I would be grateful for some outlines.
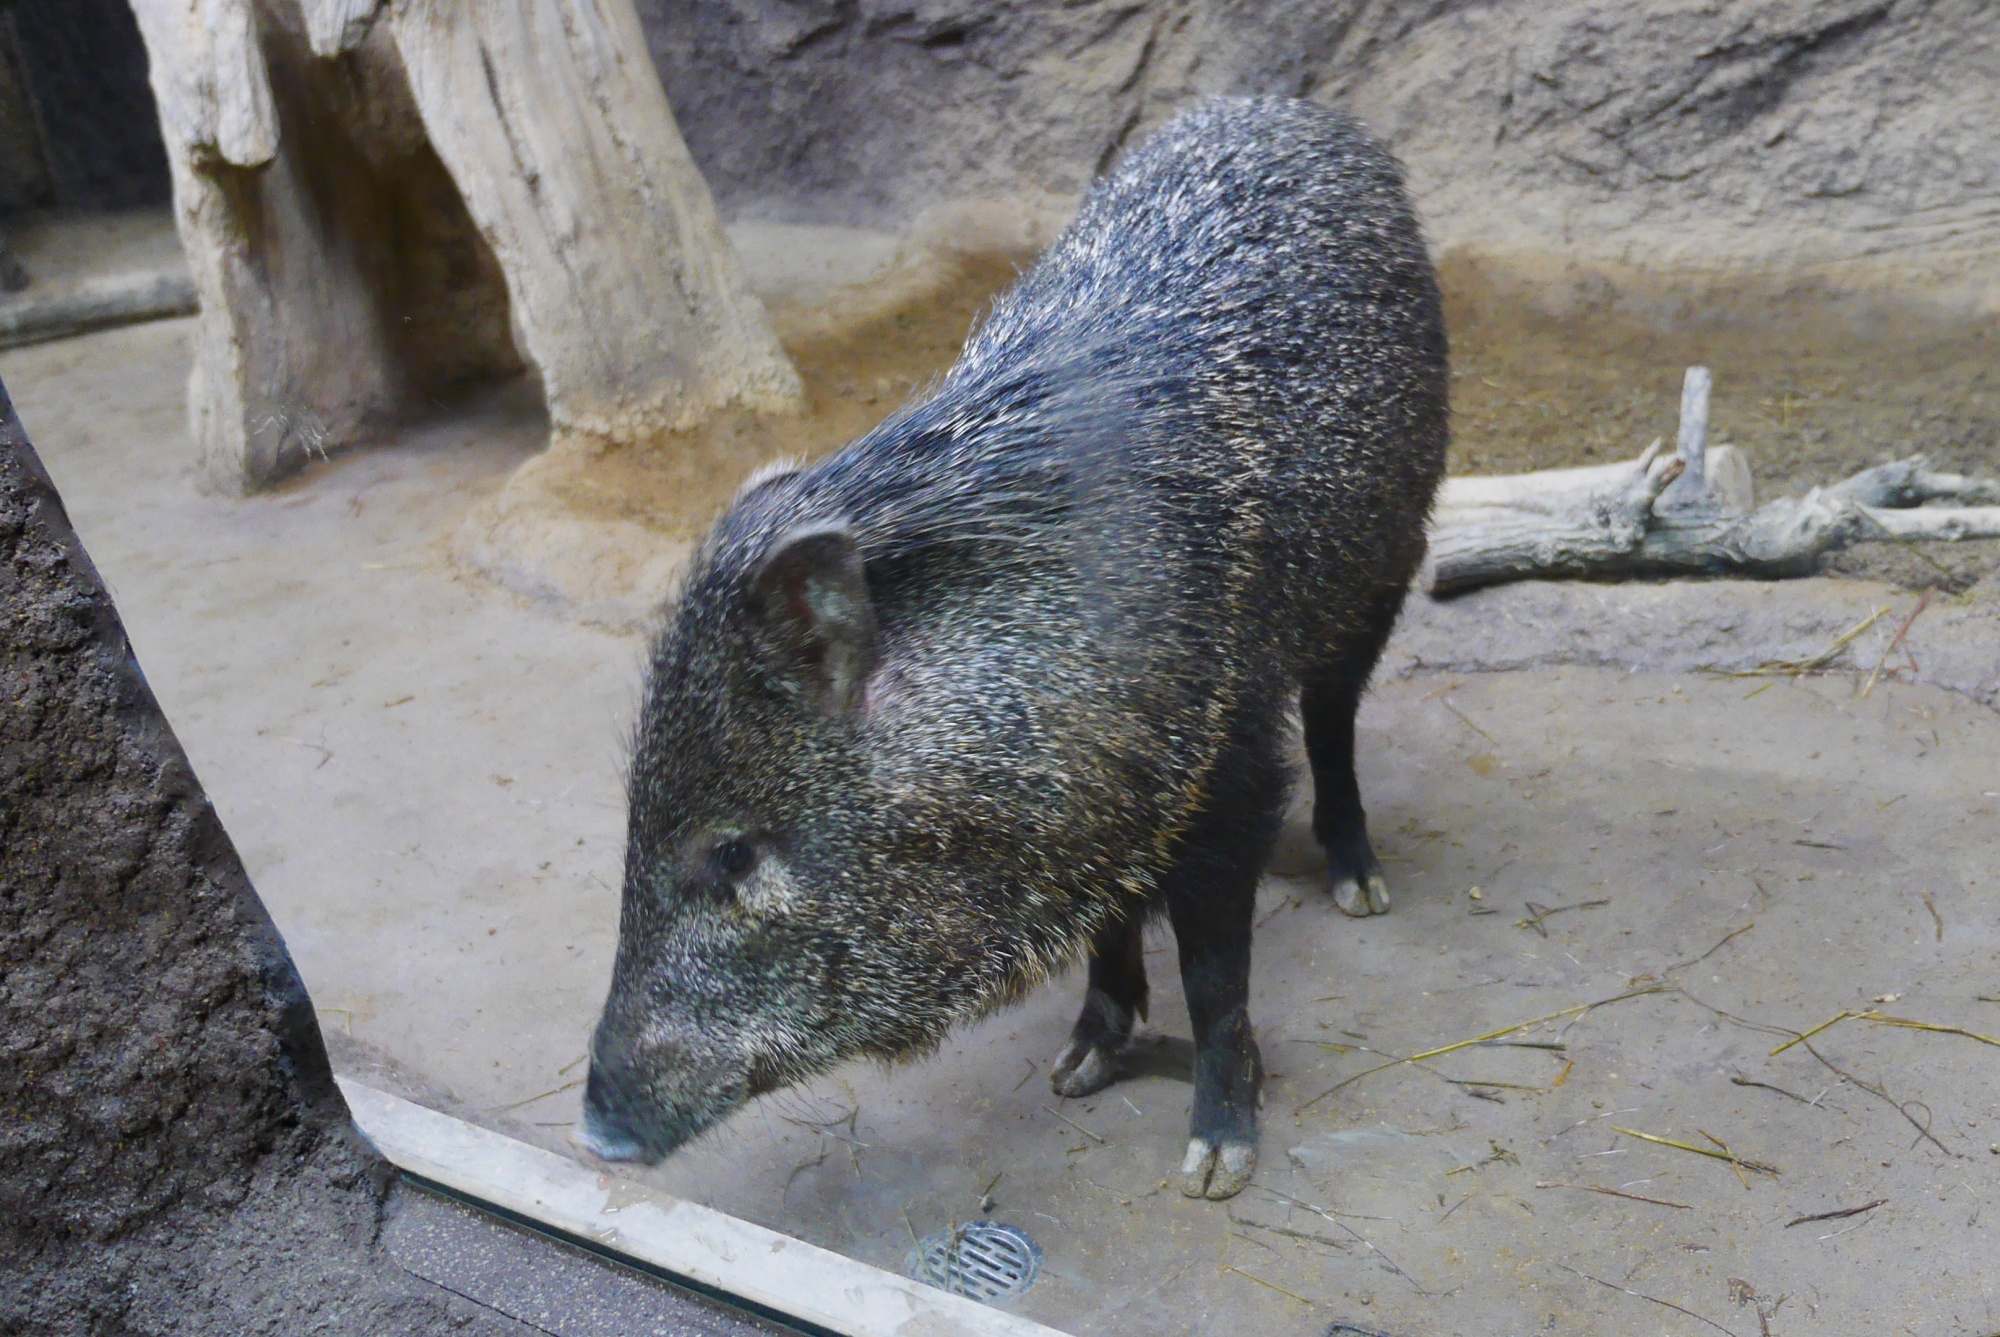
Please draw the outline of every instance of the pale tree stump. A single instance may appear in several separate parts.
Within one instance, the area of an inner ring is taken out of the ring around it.
[[[206,480],[222,490],[251,491],[319,452],[363,440],[450,385],[538,369],[555,432],[637,444],[731,406],[759,412],[797,408],[801,386],[725,239],[711,198],[681,139],[626,0],[135,0],[173,172],[177,218],[201,300],[189,413]]]
[[[1428,588],[1440,598],[1493,583],[1532,578],[1614,579],[1703,574],[1780,578],[1811,574],[1822,555],[1868,538],[1944,541],[2000,537],[2000,482],[1930,471],[1920,456],[1877,466],[1825,488],[1755,506],[1749,461],[1735,446],[1706,446],[1710,372],[1697,366],[1686,373],[1677,451],[1663,456],[1658,441],[1633,463],[1488,477],[1457,477],[1446,480],[1433,515]]]

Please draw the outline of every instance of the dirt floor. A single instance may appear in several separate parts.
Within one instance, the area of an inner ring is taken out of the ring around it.
[[[1441,267],[1453,350],[1454,474],[1507,473],[1635,458],[1651,440],[1675,438],[1682,370],[1703,363],[1717,374],[1710,439],[1740,445],[1751,463],[1760,499],[1803,493],[1884,461],[1922,453],[1938,469],[1984,475],[2000,474],[2000,320],[1950,317],[1853,301],[1833,305],[1814,289],[1738,282],[1726,313],[1711,315],[1656,278],[1616,291],[1462,255]],[[808,408],[801,416],[731,418],[649,448],[561,442],[509,491],[530,483],[545,511],[512,546],[536,546],[551,514],[568,523],[619,525],[622,545],[650,542],[676,552],[698,538],[750,471],[773,458],[818,456],[861,434],[949,365],[968,331],[1029,256],[939,253],[918,256],[874,279],[878,300],[859,318],[828,320],[826,295],[774,302],[774,320],[806,383]],[[1964,589],[2000,566],[2000,541],[1949,545],[1866,544],[1828,559],[1827,570],[1890,580],[1906,588]],[[738,245],[767,292],[772,262],[799,243],[782,231]],[[820,227],[810,243],[833,253],[878,245],[879,233]],[[589,604],[589,579],[568,578],[572,604]]]
[[[1674,441],[1683,367],[1703,363],[1715,372],[1710,439],[1737,444],[1750,454],[1762,497],[1802,492],[1886,459],[1922,452],[1940,469],[1990,473],[2000,459],[2000,321],[1826,307],[1812,295],[1774,286],[1764,294],[1739,286],[1730,318],[1716,319],[1674,305],[1669,291],[1641,312],[1628,296],[1550,306],[1524,277],[1469,260],[1442,268],[1453,357],[1454,473],[1507,473],[1629,458],[1655,437]]]

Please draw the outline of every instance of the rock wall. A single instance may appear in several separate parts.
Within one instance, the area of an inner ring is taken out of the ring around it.
[[[0,211],[51,207],[69,210],[119,209],[167,203],[170,192],[166,157],[147,80],[146,56],[127,0],[11,0],[0,12],[11,33],[0,35],[0,44],[13,68],[0,72],[0,83],[11,84],[19,100],[8,111],[29,123],[0,125]]]
[[[114,608],[0,390],[0,1331],[12,1334],[306,1332],[354,1334],[517,1331],[382,1262],[376,1234],[391,1184],[386,1165],[351,1131],[303,985],[134,660]]]
[[[1915,283],[1989,311],[2000,307],[2000,40],[2000,13],[1984,0],[1335,0],[712,0],[639,0],[653,52],[689,143],[724,206],[739,216],[906,227],[927,208],[978,196],[1050,222],[1123,144],[1201,94],[1263,92],[1311,96],[1361,113],[1403,153],[1440,248],[1523,252],[1654,270],[1753,265],[1820,279]]]

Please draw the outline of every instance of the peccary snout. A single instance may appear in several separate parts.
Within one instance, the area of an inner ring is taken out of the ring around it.
[[[650,1153],[640,1139],[639,1123],[630,1116],[637,1106],[624,1073],[614,1078],[607,1067],[593,1062],[587,1079],[582,1123],[577,1138],[590,1153],[605,1161],[656,1163],[660,1156]]]
[[[643,1053],[617,1043],[594,1046],[586,1085],[579,1139],[597,1158],[653,1164],[718,1118],[710,1093],[729,1088],[726,1073],[703,1074],[701,1066],[688,1063],[685,1051],[670,1045],[650,1046]]]
[[[683,1143],[700,1134],[759,1090],[753,1079],[753,1065],[724,1033],[704,1032],[687,1023],[687,1011],[656,1000],[646,1016],[608,1009],[593,1038],[578,1141],[601,1160],[656,1163]]]

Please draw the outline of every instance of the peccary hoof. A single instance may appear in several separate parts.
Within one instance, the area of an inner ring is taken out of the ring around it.
[[[1257,1149],[1252,1143],[1223,1143],[1218,1145],[1196,1136],[1190,1140],[1181,1170],[1181,1190],[1185,1196],[1221,1200],[1235,1196],[1251,1182],[1256,1167]]]
[[[1085,1044],[1073,1038],[1056,1058],[1050,1073],[1051,1088],[1059,1096],[1073,1098],[1091,1095],[1109,1086],[1116,1077],[1118,1064],[1115,1052],[1100,1044]]]
[[[1377,869],[1359,879],[1348,873],[1335,873],[1333,880],[1334,899],[1338,909],[1349,916],[1358,917],[1386,913],[1391,903],[1386,881],[1381,872]]]

